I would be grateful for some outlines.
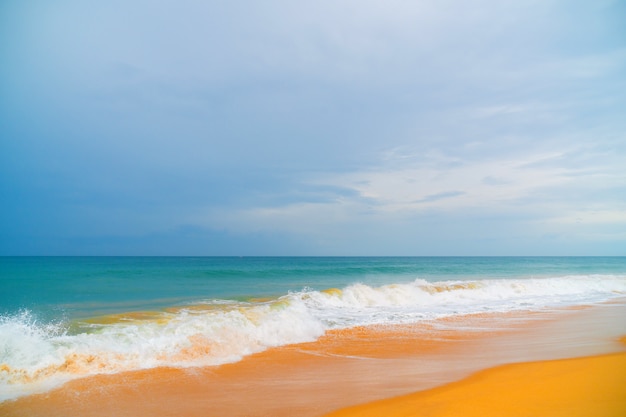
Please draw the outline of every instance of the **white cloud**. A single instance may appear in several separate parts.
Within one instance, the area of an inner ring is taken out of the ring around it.
[[[566,225],[617,225],[626,226],[626,204],[624,204],[621,210],[609,210],[605,209],[593,210],[581,210],[565,213],[561,216],[555,217],[549,220],[552,223]]]
[[[0,136],[11,137],[5,163],[0,166],[8,190],[6,222],[19,237],[19,224],[32,224],[28,209],[59,235],[100,234],[102,230],[145,234],[195,225],[241,234],[278,231],[345,247],[377,242],[390,248],[440,238],[440,253],[446,253],[446,242],[458,242],[464,232],[466,244],[487,234],[500,242],[540,233],[565,233],[583,224],[604,230],[624,224],[620,214],[626,189],[624,100],[626,57],[623,23],[613,16],[610,2],[451,0],[349,0],[238,2],[183,1],[175,7],[149,1],[127,2],[117,0],[97,4],[63,1],[41,8],[22,2],[5,9],[0,30],[7,41],[0,80],[2,109],[8,116]],[[35,202],[23,211],[21,200]],[[51,209],[64,215],[50,218]]]
[[[333,177],[316,180],[322,183],[356,190],[361,197],[375,202],[376,210],[385,211],[422,210],[426,208],[444,210],[459,209],[470,207],[500,207],[512,204],[516,201],[530,196],[539,189],[567,184],[572,181],[571,175],[575,170],[552,166],[530,166],[547,162],[559,158],[562,154],[536,154],[509,159],[481,161],[457,161],[453,159],[431,157],[413,167],[375,169],[338,175]],[[435,195],[449,198],[433,198]]]
[[[222,228],[240,234],[277,231],[299,236],[325,250],[346,253],[346,248],[384,253],[390,248],[402,248],[402,253],[410,253],[411,248],[427,253],[434,248],[446,251],[445,242],[455,241],[460,246],[447,246],[448,250],[463,251],[464,242],[481,240],[485,251],[528,250],[533,241],[557,242],[564,244],[562,240],[616,241],[624,231],[625,215],[611,199],[621,199],[613,194],[615,189],[626,189],[626,177],[618,163],[590,146],[573,145],[566,149],[549,151],[530,149],[523,153],[464,160],[434,151],[422,155],[408,148],[395,147],[381,153],[378,165],[345,173],[311,175],[305,182],[308,186],[325,187],[351,191],[317,203],[293,203],[223,210],[214,208],[198,215],[194,221],[212,228]],[[582,164],[576,164],[577,160],[586,155],[588,159]]]

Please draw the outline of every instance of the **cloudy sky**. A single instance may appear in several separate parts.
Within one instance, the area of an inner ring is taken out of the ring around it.
[[[3,0],[0,9],[0,255],[626,255],[626,1],[590,0],[328,0],[307,1],[193,0],[26,1]]]

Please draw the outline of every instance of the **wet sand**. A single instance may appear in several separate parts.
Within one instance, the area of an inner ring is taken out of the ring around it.
[[[73,416],[78,417],[112,416],[249,416],[321,416],[339,410],[337,416],[365,415],[366,410],[372,410],[370,415],[415,415],[416,404],[434,392],[438,395],[467,387],[466,394],[448,397],[431,397],[450,405],[451,414],[432,415],[458,415],[453,407],[461,407],[462,415],[470,415],[462,404],[462,397],[484,398],[483,404],[492,404],[496,396],[504,406],[514,407],[518,402],[533,403],[529,398],[503,395],[509,391],[521,396],[537,388],[537,393],[556,391],[582,398],[583,386],[565,385],[559,378],[580,382],[591,377],[596,378],[593,387],[607,387],[602,391],[623,395],[610,387],[626,385],[618,376],[626,375],[623,367],[625,346],[617,339],[626,333],[626,300],[609,304],[574,310],[539,313],[491,314],[469,316],[452,321],[442,320],[417,325],[360,328],[331,332],[318,341],[273,349],[248,357],[237,363],[215,367],[180,369],[162,368],[108,375],[101,375],[75,380],[47,393],[28,396],[0,404],[0,416],[37,417]],[[508,391],[500,381],[512,378],[520,384]],[[536,415],[577,415],[541,413],[548,406],[540,404]],[[547,381],[547,388],[540,389],[539,381]],[[586,415],[603,416],[589,409]],[[540,362],[500,366],[505,363]],[[557,410],[568,410],[563,405],[554,405]],[[563,358],[591,357],[570,361]]]

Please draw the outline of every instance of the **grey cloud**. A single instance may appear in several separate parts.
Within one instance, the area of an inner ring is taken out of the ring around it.
[[[501,185],[505,185],[509,183],[507,180],[492,176],[488,176],[483,178],[482,183],[488,185],[497,186]]]
[[[103,229],[130,230],[143,236],[176,235],[185,240],[181,226],[202,210],[244,210],[301,204],[328,205],[347,200],[360,208],[374,203],[348,186],[332,187],[312,185],[311,180],[344,174],[422,168],[444,175],[449,170],[531,154],[564,155],[527,166],[558,169],[562,176],[585,179],[579,200],[593,194],[599,205],[623,201],[618,197],[591,193],[602,174],[611,181],[608,191],[623,189],[624,123],[626,47],[618,2],[501,2],[488,0],[454,1],[322,1],[310,3],[184,0],[175,4],[149,1],[82,2],[63,0],[45,4],[8,0],[0,4],[0,90],[1,138],[0,190],[4,190],[1,234],[25,243],[23,227],[42,230],[37,239],[63,239],[73,235],[105,239]],[[415,202],[424,203],[462,196],[468,188],[452,183]],[[573,204],[573,187],[552,186],[549,196],[533,195],[527,206],[544,198]],[[387,212],[371,230],[385,230],[397,220]],[[504,185],[496,171],[491,175],[481,174],[483,185]],[[235,236],[210,234],[234,247]],[[139,251],[149,238],[125,246]],[[359,245],[375,247],[375,239],[360,239]],[[525,219],[506,219],[517,228]],[[189,249],[204,240],[189,238]],[[293,234],[296,241],[305,242],[309,236]],[[76,242],[66,246],[68,254],[80,244]],[[125,247],[116,237],[109,246]],[[345,235],[345,246],[358,235]],[[249,240],[262,248],[261,237]],[[396,227],[398,235],[411,228]],[[340,218],[359,217],[356,211]]]
[[[441,200],[446,199],[457,197],[466,194],[466,192],[460,191],[450,191],[446,192],[438,193],[429,195],[421,199],[413,201],[416,203],[424,203],[433,202]]]

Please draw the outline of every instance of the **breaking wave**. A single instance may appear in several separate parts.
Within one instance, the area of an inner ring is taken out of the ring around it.
[[[238,361],[243,357],[272,347],[316,340],[329,329],[378,324],[400,324],[480,312],[504,312],[520,310],[538,310],[547,308],[596,303],[626,295],[626,276],[596,275],[551,278],[429,282],[422,280],[374,287],[362,284],[354,284],[342,289],[331,288],[323,291],[303,290],[269,300],[252,300],[245,302],[222,300],[204,300],[191,305],[153,312],[127,313],[68,323],[42,323],[28,310],[0,317],[0,401],[31,393],[44,391],[71,379],[101,373],[112,373],[163,366],[191,367],[216,365]]]

